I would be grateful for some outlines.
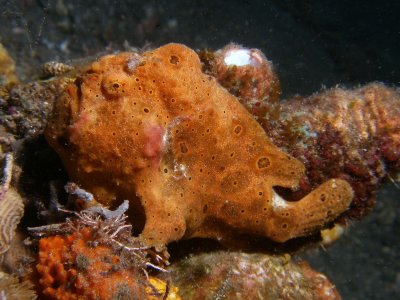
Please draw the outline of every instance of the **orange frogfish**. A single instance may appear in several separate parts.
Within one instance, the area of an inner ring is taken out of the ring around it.
[[[336,218],[347,209],[354,193],[346,180],[332,179],[324,183],[300,200],[295,202],[287,201],[275,191],[274,187],[296,188],[304,174],[305,168],[301,162],[285,153],[272,143],[258,123],[235,97],[217,83],[216,79],[203,73],[198,55],[192,50],[180,44],[168,44],[152,51],[141,53],[123,53],[104,56],[81,72],[75,81],[68,86],[56,103],[45,133],[48,143],[59,153],[72,180],[94,195],[96,200],[106,206],[114,206],[124,199],[140,204],[145,214],[145,224],[141,236],[144,242],[159,247],[183,238],[206,237],[222,239],[238,232],[264,236],[278,242],[284,242],[290,239],[311,234]]]

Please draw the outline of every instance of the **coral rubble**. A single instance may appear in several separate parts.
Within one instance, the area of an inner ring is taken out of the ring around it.
[[[35,82],[15,85],[6,89],[0,97],[0,128],[4,128],[3,130],[8,136],[9,143],[3,136],[0,143],[5,148],[18,139],[34,137],[42,133],[46,124],[46,120],[52,108],[54,101],[64,89],[70,78],[66,78],[55,79],[45,82]]]
[[[346,181],[339,179],[328,180],[298,202],[288,202],[275,193],[274,186],[296,188],[304,174],[304,166],[297,160],[283,152],[270,141],[261,127],[235,98],[217,83],[216,79],[202,73],[200,59],[195,52],[180,44],[170,44],[139,56],[129,53],[106,56],[94,63],[71,84],[57,101],[45,133],[49,143],[59,153],[72,179],[94,195],[97,200],[106,205],[114,204],[116,199],[129,199],[134,201],[134,195],[138,196],[146,214],[146,224],[140,237],[150,245],[162,246],[172,241],[197,236],[227,238],[229,231],[225,228],[266,236],[274,240],[282,242],[295,237],[311,234],[346,210],[352,198],[352,190]]]
[[[334,285],[323,275],[314,271],[305,263],[295,263],[290,261],[287,256],[271,256],[264,254],[248,254],[233,252],[217,252],[197,255],[185,258],[170,267],[172,281],[179,287],[180,293],[184,299],[202,300],[211,299],[312,299],[328,300],[341,299]]]

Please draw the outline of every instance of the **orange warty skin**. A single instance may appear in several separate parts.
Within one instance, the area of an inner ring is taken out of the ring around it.
[[[170,242],[191,237],[231,238],[238,232],[261,235],[279,242],[313,233],[336,218],[347,209],[354,193],[346,181],[338,179],[328,180],[297,202],[286,201],[275,193],[273,187],[297,188],[304,173],[304,167],[301,162],[283,152],[270,141],[263,129],[239,101],[219,84],[216,79],[203,73],[198,55],[187,47],[177,44],[169,44],[155,50],[139,55],[135,53],[124,53],[102,57],[82,72],[74,84],[70,85],[56,103],[45,133],[48,142],[60,155],[72,180],[94,195],[95,199],[105,205],[116,205],[124,199],[129,199],[133,208],[132,220],[136,220],[140,205],[144,210],[146,219],[141,238],[144,243],[161,248]]]
[[[87,227],[68,236],[51,236],[46,238],[42,238],[39,243],[39,258],[36,268],[39,275],[39,284],[42,289],[42,294],[49,299],[112,299],[119,295],[125,295],[129,293],[146,296],[142,280],[143,275],[132,268],[122,268],[120,264],[120,258],[110,246],[96,245],[98,246],[91,245],[95,240],[95,238]]]

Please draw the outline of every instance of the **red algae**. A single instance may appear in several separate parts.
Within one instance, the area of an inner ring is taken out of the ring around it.
[[[331,177],[343,178],[350,183],[354,190],[355,194],[350,210],[346,213],[347,217],[358,219],[365,215],[375,204],[378,187],[392,173],[400,170],[400,94],[398,89],[391,88],[379,83],[374,83],[351,90],[337,88],[317,93],[308,98],[298,97],[281,102],[279,115],[272,118],[268,115],[260,121],[274,143],[303,162],[306,168],[306,174],[294,199],[300,198],[322,182]]]

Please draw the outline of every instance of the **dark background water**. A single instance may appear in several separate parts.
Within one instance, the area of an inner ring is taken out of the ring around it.
[[[351,87],[372,81],[380,81],[393,86],[400,86],[400,1],[376,1],[278,0],[262,1],[240,0],[221,1],[213,0],[170,1],[162,0],[139,1],[73,0],[16,0],[12,1],[0,0],[0,40],[17,62],[19,75],[25,80],[33,79],[42,63],[51,60],[67,61],[110,51],[134,47],[158,46],[168,42],[181,42],[193,48],[219,48],[231,42],[261,49],[276,66],[285,97],[295,94],[308,95],[325,87],[342,86]],[[304,255],[316,269],[328,275],[337,286],[344,299],[395,299],[400,293],[400,264],[399,189],[389,183],[381,192],[374,212],[362,221],[351,226],[343,238],[327,250],[317,249]]]

